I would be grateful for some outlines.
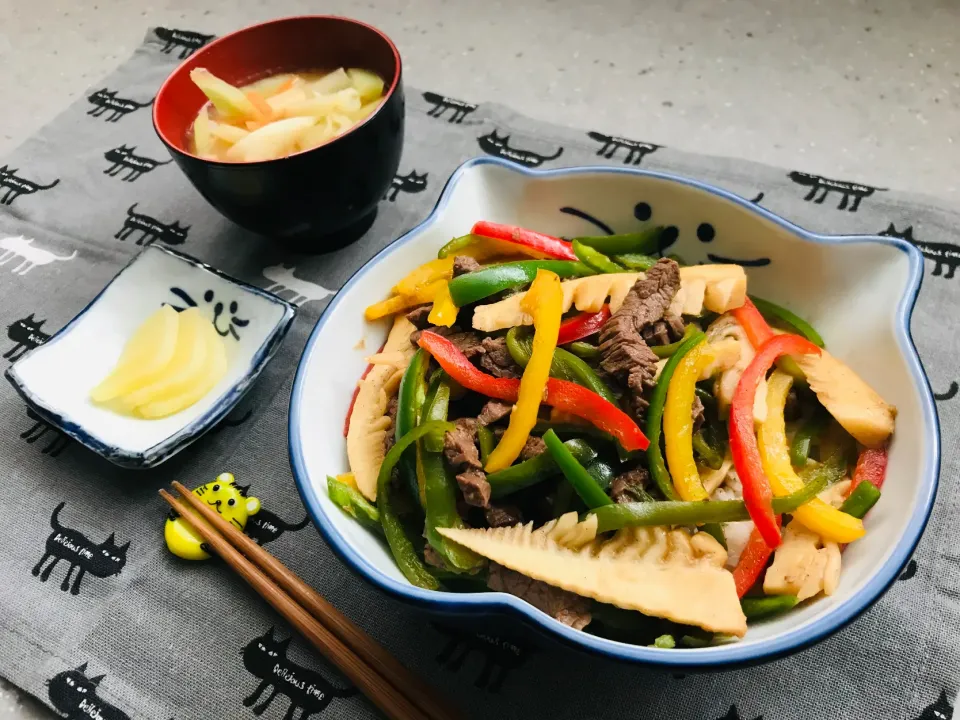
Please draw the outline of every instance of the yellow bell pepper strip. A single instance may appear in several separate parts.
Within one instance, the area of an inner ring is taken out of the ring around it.
[[[713,356],[702,339],[685,355],[675,369],[668,386],[663,418],[663,428],[667,463],[677,493],[682,501],[707,500],[707,494],[702,485],[693,453],[692,436],[693,427],[692,412],[697,381],[703,369],[712,361]]]
[[[451,327],[456,321],[459,309],[453,302],[449,288],[449,283],[444,281],[442,286],[435,295],[433,306],[428,316],[428,322],[434,325],[440,326]]]
[[[454,256],[443,258],[435,259],[421,265],[412,271],[395,285],[392,290],[395,295],[414,295],[420,288],[437,280],[449,280],[453,276]]]
[[[485,469],[489,473],[509,467],[518,457],[536,422],[540,404],[544,397],[557,340],[563,312],[563,297],[559,276],[552,272],[540,269],[522,302],[521,309],[533,316],[535,332],[531,357],[521,377],[517,401],[511,413],[507,430],[489,457]]]
[[[767,418],[760,428],[758,442],[764,469],[775,495],[782,496],[802,488],[804,484],[792,467],[785,429],[784,408],[788,394],[793,382],[793,377],[777,369],[768,380],[767,405]],[[793,511],[794,518],[811,531],[830,541],[841,543],[849,543],[863,536],[865,531],[861,520],[833,507],[822,500],[816,498]]]
[[[434,300],[437,294],[446,284],[446,280],[436,280],[422,287],[412,295],[395,295],[385,300],[367,307],[365,311],[365,320],[372,321]]]

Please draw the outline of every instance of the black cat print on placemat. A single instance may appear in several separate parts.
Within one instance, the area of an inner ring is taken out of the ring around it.
[[[948,401],[954,398],[960,390],[960,386],[957,382],[952,380],[946,392],[940,393],[933,392],[935,400],[940,401]]]
[[[102,675],[91,677],[87,676],[87,662],[74,669],[61,672],[46,682],[50,701],[55,710],[67,720],[129,720],[129,716],[114,705],[102,699],[98,694],[98,688],[106,676]]]
[[[10,169],[6,164],[0,168],[0,189],[6,190],[0,198],[0,205],[10,205],[22,195],[30,195],[53,188],[60,183],[59,177],[46,185],[17,175],[19,168]]]
[[[494,693],[499,692],[508,676],[514,671],[524,665],[534,650],[511,641],[485,633],[467,630],[444,624],[432,622],[434,629],[446,638],[447,642],[435,659],[440,666],[455,673],[462,668],[467,657],[475,653],[482,658],[483,665],[474,682],[475,687]]]
[[[736,706],[737,705],[732,705],[727,713],[723,716],[716,720],[746,720],[746,718],[742,718]],[[753,719],[756,720],[763,720],[763,715],[760,715]]]
[[[954,708],[950,703],[946,691],[942,690],[938,699],[923,709],[920,714],[914,720],[952,720],[954,712]]]
[[[142,103],[127,98],[117,97],[117,91],[103,88],[90,95],[87,99],[94,107],[88,110],[87,114],[93,117],[100,117],[106,115],[105,122],[117,122],[123,117],[139,109],[147,107],[153,104],[155,98]]]
[[[292,638],[281,640],[274,637],[275,628],[271,627],[265,634],[251,641],[241,652],[244,666],[260,683],[253,692],[243,700],[243,706],[252,707],[253,715],[260,716],[265,712],[278,694],[288,697],[290,702],[283,720],[292,720],[297,709],[301,710],[298,720],[305,720],[311,716],[322,712],[334,698],[347,698],[357,694],[357,690],[352,687],[338,688],[318,672],[299,665],[287,658],[287,652]],[[269,688],[269,694],[264,700],[259,699]]]
[[[912,579],[916,574],[918,566],[916,559],[911,559],[908,563],[903,572],[898,576],[898,581],[906,581]]]
[[[115,239],[124,241],[135,232],[140,233],[135,245],[149,246],[158,240],[169,245],[182,245],[186,240],[191,226],[181,227],[177,220],[170,224],[165,224],[147,215],[135,212],[138,203],[134,203],[128,210],[122,228],[114,235]]]
[[[253,413],[253,409],[251,408],[239,414],[236,409],[228,415],[211,430],[211,434],[216,434],[226,429],[239,427],[249,420]]]
[[[395,202],[400,191],[407,193],[412,194],[423,192],[427,187],[427,183],[428,173],[418,174],[414,169],[405,176],[395,175],[383,199],[391,202]]]
[[[20,434],[20,438],[24,440],[31,445],[46,436],[48,432],[52,433],[50,440],[42,450],[42,454],[55,458],[59,457],[70,444],[70,438],[58,429],[52,426],[27,406],[27,416],[35,422],[30,428]]]
[[[185,59],[198,49],[202,47],[213,39],[215,35],[202,34],[194,31],[157,27],[154,32],[160,40],[164,41],[165,45],[160,49],[163,54],[171,54],[175,49],[179,50],[179,59]]]
[[[529,168],[536,168],[544,163],[559,158],[563,152],[563,148],[559,147],[553,155],[542,155],[532,151],[509,146],[510,135],[499,136],[496,130],[492,130],[489,134],[482,136],[477,139],[481,149],[488,154],[518,163]]]
[[[62,591],[69,591],[73,595],[78,595],[82,581],[87,573],[97,578],[104,579],[120,574],[126,563],[130,541],[122,545],[116,545],[114,532],[102,543],[94,543],[78,530],[68,528],[61,524],[59,516],[66,504],[62,501],[54,510],[51,516],[50,523],[52,530],[46,541],[45,552],[32,570],[32,575],[40,577],[41,582],[46,582],[55,566],[61,559],[69,563],[69,567],[60,587]],[[75,569],[77,573],[71,586],[71,579]]]
[[[104,152],[104,158],[112,164],[103,173],[109,176],[116,177],[125,170],[127,174],[121,178],[122,181],[134,182],[144,174],[150,172],[159,166],[170,164],[173,160],[160,161],[135,154],[136,146],[128,148],[125,144]]]
[[[803,199],[820,205],[832,191],[838,193],[842,196],[836,209],[857,212],[862,200],[878,192],[886,191],[886,189],[847,181],[831,179],[794,170],[787,175],[793,182],[801,186],[810,187],[810,191]],[[853,203],[849,202],[852,197]]]
[[[430,117],[439,118],[445,115],[448,110],[453,110],[452,114],[447,118],[447,122],[454,124],[461,124],[466,117],[478,109],[478,105],[428,91],[423,93],[424,100],[434,106],[427,114]]]
[[[763,191],[759,192],[757,196],[749,201],[749,202],[759,205],[762,200],[764,199],[765,195]]]
[[[309,525],[310,519],[309,514],[301,521],[297,523],[288,523],[273,512],[261,507],[257,514],[249,516],[244,532],[261,546],[274,541],[286,532],[293,532],[301,530]]]
[[[227,305],[217,299],[214,290],[207,289],[201,297],[204,303],[213,305],[213,315],[212,322],[219,335],[223,337],[231,335],[235,340],[239,340],[238,328],[243,329],[249,325],[250,320],[240,318],[237,314],[239,310],[239,303],[234,299]],[[183,305],[170,305],[179,312],[189,307],[198,307],[198,302],[186,291],[178,287],[171,287],[170,292],[178,298]],[[221,328],[220,323],[221,316],[227,318],[225,328]]]
[[[33,312],[28,317],[17,320],[9,325],[7,331],[8,338],[14,343],[2,356],[12,362],[19,360],[23,355],[47,341],[51,337],[40,329],[46,320],[40,319],[35,319]]]
[[[899,238],[907,241],[919,249],[925,258],[933,261],[935,265],[932,276],[941,276],[945,279],[952,279],[960,263],[960,247],[947,243],[933,243],[916,240],[913,235],[913,226],[908,226],[902,231],[898,231],[893,223],[889,223],[887,228],[878,234],[882,236]],[[944,267],[947,272],[943,274]]]
[[[612,159],[620,149],[626,150],[622,164],[639,166],[643,158],[664,146],[651,143],[643,142],[617,136],[611,136],[592,131],[587,133],[588,137],[602,144],[595,154],[606,159]]]

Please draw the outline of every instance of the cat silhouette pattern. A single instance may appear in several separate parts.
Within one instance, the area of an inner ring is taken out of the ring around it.
[[[40,577],[41,582],[46,582],[55,566],[63,559],[70,565],[60,587],[62,591],[67,591],[78,596],[83,578],[88,573],[94,577],[103,579],[118,575],[126,564],[126,556],[130,543],[116,545],[114,532],[102,543],[94,543],[79,531],[63,526],[58,518],[65,505],[62,501],[54,510],[51,516],[50,523],[52,530],[46,541],[45,552],[33,569],[32,574]],[[78,573],[73,577],[75,569]]]
[[[90,95],[86,100],[94,106],[86,113],[94,118],[103,116],[106,122],[117,122],[123,117],[139,109],[147,107],[153,104],[155,98],[143,103],[138,102],[130,99],[117,97],[117,91],[104,88]]]
[[[319,301],[334,294],[334,290],[329,290],[322,286],[302,279],[295,276],[295,266],[291,265],[280,264],[264,268],[262,272],[263,276],[272,283],[264,289],[280,296],[284,293],[290,293],[289,302],[296,304],[304,304],[311,301]],[[425,187],[426,173],[423,177]],[[421,192],[422,188],[414,192]],[[399,192],[399,187],[394,193]]]
[[[607,159],[612,159],[619,150],[624,149],[626,153],[623,159],[623,164],[638,166],[644,157],[663,147],[660,145],[637,141],[622,137],[605,135],[597,132],[587,132],[589,138],[602,144],[596,154]]]
[[[249,420],[253,413],[253,409],[248,409],[235,418],[234,419],[234,414],[236,414],[236,410],[225,418],[212,429],[211,433],[216,434],[228,428],[234,428],[239,427]]]
[[[736,705],[732,705],[727,713],[723,716],[716,720],[747,720],[741,717],[737,708]],[[763,716],[761,715],[755,718],[754,720],[763,720]]]
[[[61,672],[46,682],[49,700],[56,711],[67,720],[129,720],[129,715],[99,696],[98,689],[106,675],[87,677],[87,662],[74,669]]]
[[[954,708],[950,703],[946,691],[942,690],[937,700],[923,709],[920,714],[914,720],[952,720],[954,712]]]
[[[400,191],[407,193],[412,194],[423,192],[427,187],[427,181],[428,173],[418,174],[415,170],[411,170],[411,172],[404,176],[396,175],[391,182],[391,185],[385,194],[383,199],[391,202],[395,202]]]
[[[423,99],[434,106],[427,113],[428,117],[440,118],[449,110],[453,111],[447,118],[447,122],[453,124],[461,124],[466,117],[478,109],[478,105],[455,99],[432,92],[423,92]]]
[[[166,44],[160,49],[163,54],[172,54],[174,50],[179,50],[179,59],[185,59],[198,49],[202,47],[215,37],[215,35],[206,35],[193,31],[158,27],[154,30],[158,38]]]
[[[475,687],[496,693],[500,691],[509,674],[523,665],[531,653],[531,649],[522,647],[511,641],[484,633],[471,631],[439,623],[430,623],[438,632],[447,638],[447,643],[435,659],[440,666],[455,673],[462,668],[467,657],[474,653],[478,654],[483,660],[483,665],[474,682]]]
[[[36,320],[32,312],[28,317],[17,320],[8,326],[7,336],[15,344],[4,353],[3,357],[13,362],[19,360],[23,355],[47,341],[51,336],[39,330],[46,320]]]
[[[136,245],[148,246],[159,240],[169,245],[182,245],[186,240],[190,226],[181,227],[177,221],[167,225],[147,215],[135,212],[138,203],[134,203],[127,211],[127,216],[122,227],[115,235],[115,239],[124,241],[135,232],[139,233]]]
[[[261,681],[254,691],[243,700],[243,706],[252,708],[254,716],[260,716],[268,709],[278,694],[289,698],[289,706],[282,720],[293,720],[297,710],[301,710],[298,720],[304,720],[325,710],[334,698],[345,698],[358,694],[354,687],[339,688],[334,685],[318,672],[299,665],[286,658],[291,638],[280,640],[274,637],[274,630],[272,626],[265,634],[251,641],[241,652],[245,669]],[[262,695],[269,690],[266,699],[261,699]]]
[[[212,306],[213,312],[212,322],[218,334],[224,337],[231,335],[234,339],[239,340],[238,328],[243,329],[249,325],[250,320],[240,318],[237,314],[240,308],[237,300],[233,300],[226,306],[223,301],[218,300],[213,289],[207,289],[201,297],[203,302]],[[178,287],[171,287],[170,292],[182,301],[185,305],[170,305],[179,312],[189,307],[197,307],[198,303],[189,293]],[[221,317],[226,318],[226,328],[222,328],[220,323]]]
[[[42,450],[42,454],[55,458],[60,456],[65,449],[69,446],[70,438],[48,423],[30,408],[27,407],[27,416],[35,422],[29,429],[20,434],[20,438],[25,440],[28,444],[32,444],[46,436],[48,432],[52,433],[52,438]]]
[[[293,532],[301,530],[311,523],[308,515],[301,521],[294,524],[288,523],[271,511],[261,507],[257,514],[249,516],[244,532],[261,546],[278,538],[286,532]]]
[[[17,175],[18,169],[11,169],[7,164],[0,168],[0,189],[6,190],[0,198],[0,205],[12,205],[14,201],[22,195],[31,195],[40,191],[48,190],[58,185],[60,181],[58,177],[48,184],[42,184]]]
[[[515,162],[530,168],[536,168],[544,163],[559,158],[563,152],[563,147],[558,148],[553,155],[542,155],[535,152],[509,146],[510,135],[499,136],[496,130],[492,130],[489,134],[479,137],[478,142],[481,149],[488,154]]]
[[[171,163],[172,158],[162,162],[143,156],[135,155],[136,147],[119,146],[104,153],[105,159],[112,164],[103,173],[116,178],[121,172],[126,171],[126,175],[121,178],[122,181],[134,182],[145,173],[150,172],[157,167]]]
[[[898,576],[898,581],[906,581],[912,579],[916,574],[918,566],[916,559],[911,559],[908,563],[903,572]]]
[[[0,239],[0,267],[14,260],[19,260],[18,264],[12,266],[12,274],[24,276],[32,269],[37,266],[47,265],[56,261],[69,261],[76,257],[77,253],[74,249],[70,255],[59,256],[49,251],[33,245],[34,239],[21,236],[11,236]]]
[[[871,196],[876,192],[882,192],[886,189],[846,181],[830,179],[820,176],[796,171],[788,173],[789,178],[796,184],[811,188],[804,198],[805,201],[821,204],[832,191],[838,193],[842,196],[836,209],[857,212],[863,199]],[[852,197],[853,202],[849,203]]]
[[[947,243],[933,243],[915,240],[913,233],[913,226],[908,226],[902,231],[898,231],[893,223],[889,223],[887,228],[878,235],[899,238],[907,241],[919,249],[925,258],[933,261],[935,265],[932,276],[941,276],[945,279],[952,279],[960,263],[960,247]],[[946,268],[946,274],[942,273]]]

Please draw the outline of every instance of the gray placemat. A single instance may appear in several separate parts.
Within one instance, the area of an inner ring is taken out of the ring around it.
[[[188,31],[156,28],[128,61],[0,164],[0,324],[8,328],[1,361],[7,364],[65,324],[145,243],[166,243],[260,287],[277,286],[272,267],[293,264],[301,308],[293,330],[259,382],[220,428],[155,471],[135,473],[115,468],[31,416],[10,386],[0,382],[0,549],[0,673],[71,718],[268,718],[352,718],[377,716],[371,707],[222,564],[180,562],[165,550],[161,536],[165,507],[155,490],[175,478],[194,486],[230,469],[265,503],[269,548],[407,664],[450,693],[471,717],[672,718],[707,720],[814,718],[944,720],[951,717],[960,655],[960,554],[951,538],[958,501],[956,477],[958,324],[958,213],[937,200],[732,160],[690,155],[636,139],[617,138],[535,122],[497,105],[476,105],[409,88],[406,144],[400,172],[370,231],[359,243],[327,256],[284,257],[280,249],[229,224],[207,205],[171,163],[151,127],[150,104],[161,82],[181,58],[210,39]],[[598,164],[652,168],[690,175],[743,195],[809,229],[837,233],[892,233],[911,240],[930,259],[912,330],[939,400],[945,449],[940,495],[925,537],[902,577],[876,605],[848,628],[799,655],[751,669],[686,677],[615,663],[568,649],[504,619],[475,632],[429,617],[377,593],[350,573],[308,524],[288,466],[285,421],[292,378],[306,338],[329,298],[364,261],[427,215],[448,176],[464,159],[488,152],[534,167]],[[115,559],[78,579],[86,554],[105,551]],[[135,215],[143,218],[139,232],[121,233]]]

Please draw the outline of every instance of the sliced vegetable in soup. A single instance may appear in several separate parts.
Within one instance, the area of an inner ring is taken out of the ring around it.
[[[319,146],[345,133],[376,110],[383,99],[384,79],[369,70],[340,68],[332,72],[305,72],[274,75],[240,87],[229,84],[206,69],[196,67],[189,76],[210,101],[200,111],[192,127],[189,139],[190,150],[203,158],[225,162],[253,162],[276,159]]]

